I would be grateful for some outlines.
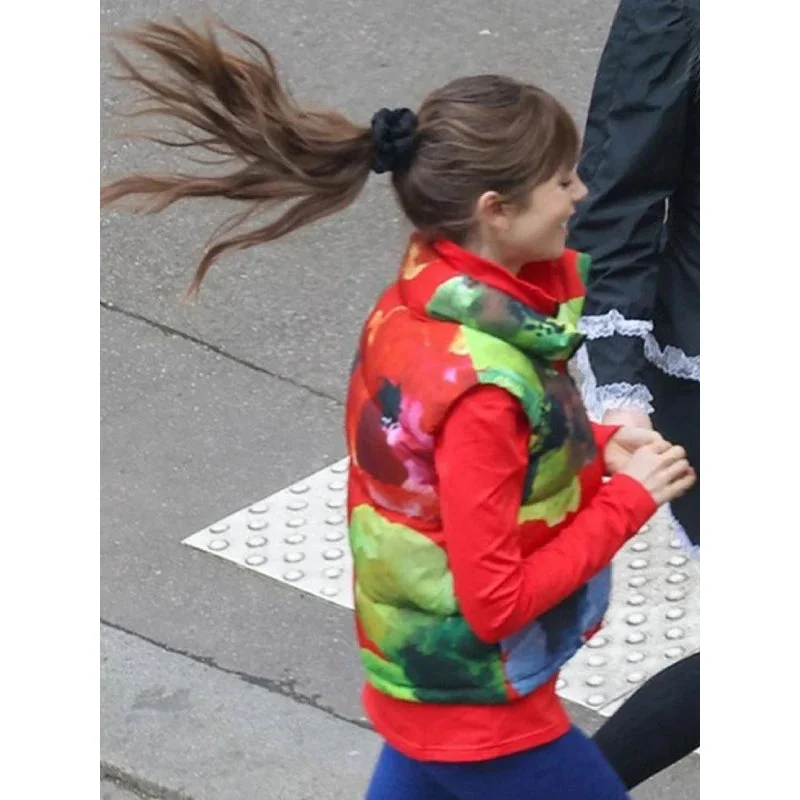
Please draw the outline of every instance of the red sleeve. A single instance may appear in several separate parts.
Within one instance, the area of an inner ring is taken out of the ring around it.
[[[608,564],[627,539],[634,535],[656,510],[654,500],[638,482],[624,475],[615,475],[552,541],[523,559],[520,548],[518,518],[528,461],[529,424],[518,401],[499,387],[483,386],[464,396],[452,410],[438,438],[435,453],[444,531],[455,591],[462,613],[477,636],[487,642],[496,642],[516,632],[567,597]]]
[[[615,425],[605,425],[592,422],[591,425],[594,436],[595,442],[600,453],[604,451],[606,446],[611,438],[620,430],[621,426]]]

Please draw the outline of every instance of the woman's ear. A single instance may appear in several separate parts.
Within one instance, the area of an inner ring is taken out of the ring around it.
[[[475,215],[478,222],[495,230],[506,231],[510,225],[510,208],[496,191],[486,191],[477,200],[475,211]]]

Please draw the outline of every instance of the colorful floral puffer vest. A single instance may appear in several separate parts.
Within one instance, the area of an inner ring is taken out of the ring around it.
[[[461,273],[431,247],[413,238],[398,277],[378,301],[365,324],[350,384],[347,406],[347,441],[351,461],[348,508],[350,543],[354,559],[354,588],[357,632],[367,679],[381,692],[402,700],[439,703],[500,704],[530,693],[550,679],[583,643],[586,633],[599,625],[609,601],[610,571],[606,569],[562,603],[508,639],[491,645],[477,638],[458,609],[441,521],[434,463],[434,439],[449,410],[462,394],[482,383],[502,387],[519,400],[535,432],[519,521],[554,528],[581,505],[580,470],[596,456],[593,434],[578,392],[562,366],[583,341],[575,326],[583,306],[583,281],[590,259],[570,250],[553,267],[571,272],[575,296],[560,305],[554,317],[545,317],[497,288]]]

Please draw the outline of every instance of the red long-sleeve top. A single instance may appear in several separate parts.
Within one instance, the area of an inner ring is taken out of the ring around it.
[[[435,454],[443,526],[456,594],[462,613],[478,638],[494,643],[521,629],[584,584],[611,560],[616,552],[656,511],[655,503],[641,484],[623,474],[612,477],[545,545],[528,547],[517,520],[529,456],[530,425],[519,402],[501,388],[483,385],[464,396],[454,407],[437,438]],[[367,684],[364,691],[365,708],[379,733],[398,750],[416,759],[455,762],[485,760],[548,743],[568,731],[570,721],[555,691],[556,676],[531,694],[508,704],[487,706],[414,703],[388,697]],[[602,452],[616,428],[594,426],[599,456],[582,474],[582,483],[597,486],[602,474]]]

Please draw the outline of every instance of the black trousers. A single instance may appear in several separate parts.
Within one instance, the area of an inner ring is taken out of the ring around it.
[[[674,664],[657,674],[646,683],[602,726],[593,739],[629,790],[697,749],[700,744],[700,654],[696,653]]]

